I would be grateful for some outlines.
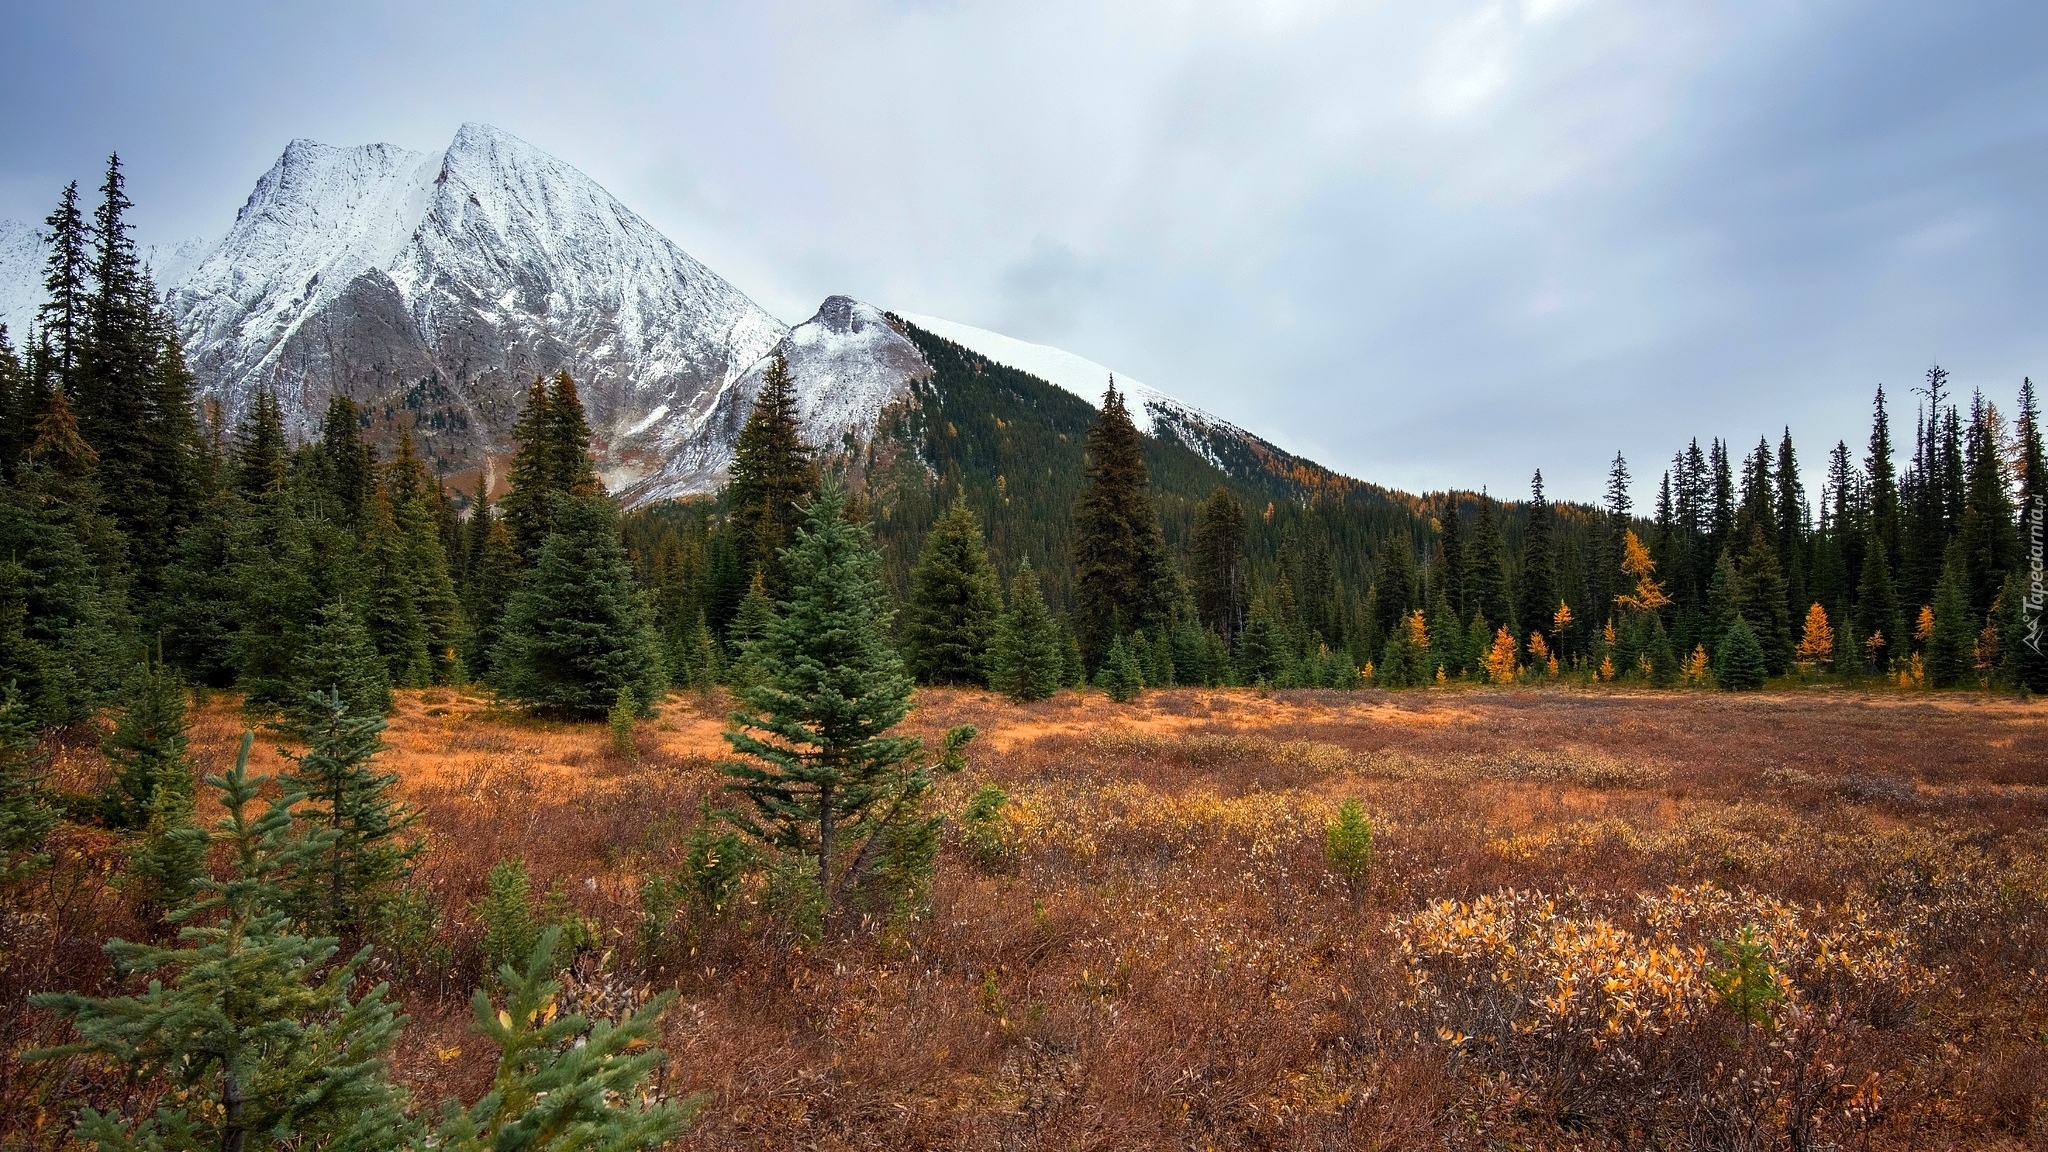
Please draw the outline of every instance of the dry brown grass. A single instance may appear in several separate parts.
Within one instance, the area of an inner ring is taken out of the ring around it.
[[[1149,691],[1134,707],[1071,694],[1016,706],[982,692],[927,691],[912,726],[928,736],[972,722],[984,731],[940,800],[954,811],[976,787],[996,783],[1012,796],[1008,819],[1020,850],[1004,869],[979,868],[958,844],[944,853],[924,918],[846,932],[805,953],[780,949],[736,920],[700,926],[682,961],[661,974],[684,998],[666,1019],[667,1087],[717,1098],[688,1148],[2033,1147],[2048,1138],[2048,709],[1989,698],[1813,691],[1747,697],[1516,689],[1448,693]],[[676,861],[702,801],[718,798],[724,703],[674,697],[639,732],[637,761],[613,749],[604,725],[543,724],[503,712],[479,695],[439,691],[402,694],[382,761],[420,812],[429,848],[417,876],[443,910],[434,961],[395,968],[412,1024],[397,1063],[424,1102],[480,1085],[488,1056],[465,1031],[480,928],[470,912],[495,861],[516,855],[605,929],[615,965],[635,979],[641,877]],[[1550,894],[1546,932],[1578,933],[1576,946],[1621,967],[1645,949],[1693,956],[1719,928],[1674,919],[1705,891],[1748,902],[1746,916],[1776,916],[1785,940],[1862,941],[1867,963],[1910,963],[1897,991],[1878,997],[1878,977],[1799,976],[1800,1007],[1769,1034],[1735,1028],[1704,991],[1696,963],[1660,1029],[1608,1043],[1553,1021],[1538,1042],[1513,1029],[1482,1037],[1486,1020],[1515,1014],[1498,996],[1501,962],[1473,953],[1434,974],[1478,982],[1421,997],[1397,927],[1428,910],[1455,937],[1458,918],[1504,890]],[[60,846],[64,931],[75,937],[36,976],[92,986],[102,975],[89,954],[108,931],[134,929],[100,877],[117,848],[105,835],[71,830]],[[1323,862],[1322,828],[1339,801],[1357,796],[1376,820],[1377,856],[1370,884],[1352,892]],[[245,723],[231,700],[198,711],[194,751],[210,771],[229,757]],[[76,787],[89,780],[95,756],[73,749],[63,770]],[[1871,1075],[1880,1090],[1875,1113],[1856,1101]],[[1875,935],[1892,932],[1899,954],[1877,957]]]

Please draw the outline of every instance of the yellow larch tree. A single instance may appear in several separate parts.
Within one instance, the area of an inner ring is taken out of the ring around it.
[[[1702,684],[1707,681],[1710,671],[1710,661],[1703,644],[1697,644],[1693,653],[1681,667],[1682,674],[1687,681]]]
[[[1640,611],[1655,611],[1673,603],[1654,578],[1655,563],[1647,547],[1632,530],[1625,532],[1624,555],[1621,566],[1623,573],[1635,579],[1635,590],[1617,595],[1616,602],[1624,607]]]
[[[1804,622],[1802,637],[1795,651],[1795,657],[1802,667],[1832,664],[1835,641],[1835,636],[1824,608],[1816,601],[1810,607]]]
[[[1519,672],[1515,639],[1504,624],[1496,632],[1492,648],[1483,661],[1493,683],[1503,684],[1513,682]]]

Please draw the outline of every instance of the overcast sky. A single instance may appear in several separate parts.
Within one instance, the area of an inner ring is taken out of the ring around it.
[[[9,4],[0,77],[0,218],[40,219],[69,178],[91,186],[107,150],[127,159],[144,242],[217,234],[291,137],[440,150],[463,120],[491,122],[576,165],[765,307],[793,323],[834,292],[1057,345],[1122,370],[1352,475],[1411,489],[1485,485],[1516,494],[1540,466],[1558,496],[1594,498],[1613,452],[1626,452],[1646,501],[1665,460],[1690,436],[1724,436],[1744,447],[1790,423],[1811,472],[1838,436],[1860,446],[1875,385],[1904,394],[1935,361],[2009,410],[2022,375],[2048,375],[2048,5],[1994,0],[1558,0],[1128,4],[650,3],[122,4]]]

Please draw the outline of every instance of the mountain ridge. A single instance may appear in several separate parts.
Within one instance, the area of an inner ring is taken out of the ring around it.
[[[295,138],[261,175],[222,238],[145,250],[199,385],[199,395],[239,419],[260,387],[278,394],[294,439],[315,435],[329,396],[345,393],[365,411],[373,438],[410,425],[431,465],[463,486],[492,482],[531,379],[564,368],[576,379],[589,413],[601,477],[628,505],[715,492],[772,355],[787,356],[809,436],[823,451],[857,457],[890,406],[905,401],[933,369],[901,326],[906,321],[1097,404],[1112,370],[1071,353],[936,317],[893,313],[847,296],[829,296],[810,319],[786,326],[574,168],[498,128],[466,123],[438,154],[386,144],[335,146]],[[1224,470],[1299,471],[1306,462],[1233,424],[1121,375],[1118,382],[1141,429],[1172,439]],[[0,314],[21,344],[41,296],[41,240],[30,225],[0,222]],[[1336,476],[1311,464],[1304,474]]]

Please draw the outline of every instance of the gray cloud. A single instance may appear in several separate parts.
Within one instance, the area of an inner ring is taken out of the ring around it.
[[[217,231],[288,138],[436,146],[464,119],[491,121],[578,165],[777,313],[798,320],[830,291],[1000,329],[1112,364],[1345,471],[1412,488],[1470,485],[1517,491],[1538,465],[1562,494],[1591,498],[1612,451],[1626,450],[1648,495],[1659,461],[1695,433],[1746,443],[1789,422],[1813,464],[1838,436],[1859,443],[1870,390],[1907,384],[1936,358],[2005,403],[2023,373],[2048,374],[2042,325],[2048,69],[2038,57],[2048,10],[2005,0],[1976,4],[1457,0],[1425,5],[1284,0],[1117,5],[1042,4],[867,3],[307,6],[78,4],[9,16],[14,66],[0,77],[0,217],[40,217],[66,178],[90,178],[111,147],[130,159],[146,240]]]

